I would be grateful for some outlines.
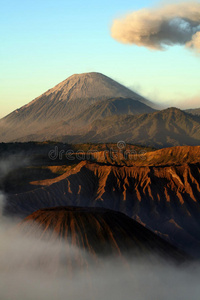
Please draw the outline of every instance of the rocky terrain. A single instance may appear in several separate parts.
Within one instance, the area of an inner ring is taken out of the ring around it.
[[[39,210],[40,214],[49,214],[52,207],[65,206],[72,207],[84,207],[96,209],[109,209],[113,211],[123,213],[128,217],[138,222],[155,234],[191,255],[196,257],[200,257],[200,126],[200,117],[197,110],[192,110],[183,111],[174,107],[162,110],[156,110],[153,103],[101,73],[86,73],[73,75],[24,106],[16,110],[0,120],[0,189],[5,195],[2,211],[5,216],[25,218]],[[53,215],[70,214],[65,208],[63,212],[54,210]],[[77,220],[72,219],[69,226],[77,224]],[[88,221],[87,228],[93,226],[93,221]],[[47,215],[49,227],[52,222]],[[98,233],[94,233],[90,244]],[[52,220],[57,220],[59,216],[55,216]],[[83,248],[83,235],[81,241]],[[77,210],[73,208],[73,214]],[[59,228],[58,222],[55,226]],[[6,143],[12,141],[16,143]]]
[[[92,259],[96,260],[100,257],[108,256],[117,257],[121,257],[136,256],[156,254],[165,258],[165,259],[170,258],[176,261],[184,261],[187,257],[186,255],[147,229],[137,222],[119,212],[116,212],[102,208],[64,207],[57,207],[53,208],[48,208],[39,210],[28,216],[19,224],[18,228],[23,235],[24,236],[41,239],[41,238],[47,241],[57,238],[58,242],[64,240],[74,247],[91,254]]]
[[[67,205],[67,206],[102,207],[122,212],[139,222],[178,247],[195,256],[199,256],[200,244],[200,207],[199,203],[200,193],[200,178],[199,147],[174,147],[147,153],[145,160],[137,159],[127,165],[113,165],[105,161],[104,163],[100,162],[83,161],[73,168],[59,176],[38,181],[32,181],[32,185],[37,187],[36,189],[23,193],[8,195],[4,213],[8,215],[18,215],[22,217],[27,216],[37,210],[43,208]]]

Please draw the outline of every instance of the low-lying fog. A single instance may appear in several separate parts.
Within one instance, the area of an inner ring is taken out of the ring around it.
[[[99,266],[90,261],[88,265],[83,268],[77,268],[72,272],[70,265],[67,264],[67,260],[76,260],[81,251],[60,243],[40,241],[30,237],[26,238],[16,230],[16,225],[8,223],[5,219],[1,218],[0,227],[0,300],[32,300],[41,299],[50,300],[58,299],[62,300],[67,299],[79,300],[90,299],[103,300],[101,299],[118,300],[124,299],[145,300],[167,299],[179,300],[195,300],[199,299],[200,289],[199,281],[200,267],[196,264],[180,266],[164,263],[156,258],[148,257],[142,259],[132,258],[128,266],[124,262],[113,259],[106,259],[101,262]],[[60,259],[61,250],[64,256]]]

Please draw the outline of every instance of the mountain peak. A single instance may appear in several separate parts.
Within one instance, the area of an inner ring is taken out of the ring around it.
[[[96,102],[119,97],[132,99],[151,106],[151,102],[112,79],[100,73],[92,72],[91,73],[75,74],[58,84],[27,104],[11,113],[5,117],[0,121],[0,141],[8,141],[35,133],[42,128],[45,128],[61,121],[68,122],[80,113],[83,112]],[[66,127],[65,134],[69,131]]]
[[[67,78],[66,80],[72,78],[78,78],[85,77],[83,78],[91,77],[95,78],[96,77],[104,77],[108,78],[107,76],[99,72],[86,72],[84,73],[76,73]]]
[[[70,76],[55,86],[54,88],[60,85],[68,83],[69,81],[78,82],[80,80],[84,80],[93,79],[97,80],[102,78],[109,79],[110,79],[110,78],[103,74],[98,72],[87,72],[85,73],[76,73]]]
[[[129,97],[147,104],[149,101],[114,80],[103,74],[96,72],[87,73],[75,74],[69,77],[51,89],[47,91],[44,95],[48,96],[52,94],[58,94],[58,101],[66,101],[68,102],[73,101],[76,99],[88,99],[99,100],[116,97]]]
[[[0,122],[0,140],[5,142],[13,140],[34,134],[39,130],[52,126],[61,122],[65,122],[69,127],[65,126],[64,135],[69,134],[73,125],[69,124],[69,122],[89,108],[92,104],[114,98],[129,98],[151,106],[151,102],[150,102],[116,81],[100,73],[92,72],[91,73],[75,74],[60,83],[37,98],[3,118]],[[113,112],[115,115],[115,109],[112,107]],[[148,111],[149,113],[149,108],[147,106]],[[77,124],[78,127],[81,127]]]

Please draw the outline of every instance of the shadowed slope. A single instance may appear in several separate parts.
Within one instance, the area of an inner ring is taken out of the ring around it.
[[[87,124],[92,122],[93,121],[116,115],[136,115],[146,113],[151,113],[155,111],[154,109],[141,102],[137,100],[133,100],[132,98],[111,98],[113,99],[108,99],[103,101],[99,101],[91,106],[80,114],[75,118],[73,120],[74,123],[83,124]]]
[[[121,140],[127,143],[142,145],[159,148],[185,145],[196,146],[200,144],[200,116],[189,114],[176,108],[171,108],[156,112],[137,115],[111,115],[102,119],[103,115],[103,111],[97,109],[97,104],[91,114],[88,109],[76,120],[71,123],[60,122],[38,131],[33,135],[25,136],[22,141],[34,140],[37,141],[52,140],[70,143],[83,143],[87,142],[96,143],[105,143],[112,142],[116,143]],[[91,123],[95,116],[100,118]],[[79,128],[76,124],[83,124]],[[109,114],[109,109],[105,112]]]
[[[195,146],[200,144],[200,116],[195,116],[186,113],[176,108],[170,108],[168,109],[148,114],[144,114],[137,116],[115,116],[106,118],[102,120],[97,120],[92,123],[88,129],[88,133],[84,136],[78,138],[90,142],[105,142],[110,141],[117,142],[121,140],[130,143],[152,146],[157,148],[177,146],[180,145],[188,145]]]
[[[27,235],[40,235],[37,237],[49,240],[52,235],[62,238],[70,242],[73,246],[89,251],[93,255],[120,255],[131,254],[135,255],[150,254],[159,254],[169,259],[169,257],[179,259],[186,257],[178,250],[135,221],[121,213],[108,210],[101,208],[60,207],[42,209],[27,217],[20,225],[20,229]]]

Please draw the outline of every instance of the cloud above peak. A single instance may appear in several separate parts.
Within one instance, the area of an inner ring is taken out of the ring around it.
[[[159,50],[165,50],[167,46],[181,45],[194,50],[200,53],[200,2],[185,2],[181,3],[171,4],[160,7],[139,10],[128,14],[122,18],[114,20],[111,29],[111,36],[118,41],[125,44],[134,44],[138,46],[143,46],[150,49]]]

